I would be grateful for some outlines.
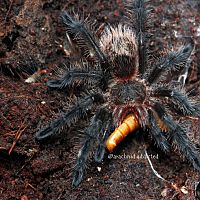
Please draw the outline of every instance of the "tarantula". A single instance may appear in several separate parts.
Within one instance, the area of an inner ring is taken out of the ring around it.
[[[106,142],[111,132],[123,123],[131,115],[135,117],[135,123],[153,138],[159,147],[167,153],[170,149],[170,145],[169,138],[175,143],[185,157],[193,164],[194,168],[200,170],[200,160],[195,146],[190,140],[187,135],[187,129],[179,121],[178,119],[187,120],[193,117],[200,118],[200,107],[189,98],[184,89],[184,82],[186,78],[191,54],[194,48],[194,44],[188,44],[181,47],[176,51],[172,51],[158,59],[153,64],[149,59],[147,51],[147,18],[149,10],[146,6],[145,0],[137,0],[129,4],[130,12],[132,17],[126,25],[120,24],[116,27],[108,26],[106,27],[99,40],[92,34],[91,27],[85,22],[72,17],[65,11],[62,14],[63,21],[67,28],[67,32],[79,48],[85,53],[83,57],[88,59],[82,59],[81,64],[82,68],[71,68],[65,72],[59,79],[47,81],[47,85],[51,88],[58,88],[60,89],[82,83],[90,89],[81,97],[79,97],[76,103],[70,107],[68,111],[36,133],[36,140],[41,141],[59,132],[65,125],[69,126],[87,114],[92,110],[96,110],[92,118],[89,125],[84,131],[84,140],[78,154],[73,176],[73,185],[77,186],[82,180],[86,167],[86,163],[91,151],[95,148],[94,157],[95,161],[99,162],[103,159],[106,147]],[[173,78],[178,72],[179,80]]]

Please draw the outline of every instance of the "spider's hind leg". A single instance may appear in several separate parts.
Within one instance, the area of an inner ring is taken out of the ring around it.
[[[150,128],[149,130],[155,141],[160,148],[165,152],[169,152],[170,148],[170,146],[166,138],[158,124],[157,119],[156,121],[155,113],[153,113],[150,109],[149,112],[149,122]]]
[[[105,110],[106,109],[101,109],[99,112],[101,122],[102,120],[102,125],[98,139],[97,145],[97,149],[94,156],[96,162],[101,162],[104,156],[105,150],[105,142],[107,139],[109,135],[112,131],[113,127],[113,123],[112,114]]]
[[[104,155],[105,149],[105,147],[103,143],[107,137],[108,133],[109,130],[110,132],[111,122],[111,114],[106,111],[107,110],[101,109],[100,109],[98,113],[93,117],[88,128],[85,130],[85,134],[84,141],[83,141],[81,149],[79,150],[77,159],[73,174],[73,180],[72,184],[75,186],[78,186],[82,180],[86,167],[87,161],[93,149],[96,145],[97,143],[97,149],[94,156],[95,157],[95,161],[101,161]]]
[[[194,168],[195,168],[200,171],[200,158],[198,154],[197,148],[194,145],[190,140],[187,135],[186,130],[179,125],[180,124],[175,123],[171,117],[167,115],[167,114],[162,106],[158,103],[156,103],[154,107],[155,110],[162,121],[166,124],[169,129],[169,133],[172,140],[176,145],[183,155],[193,164]]]

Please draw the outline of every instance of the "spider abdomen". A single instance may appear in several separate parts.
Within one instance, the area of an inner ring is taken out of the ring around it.
[[[136,39],[134,32],[130,27],[119,24],[116,28],[111,27],[107,27],[107,28],[101,37],[100,42],[100,46],[102,50],[108,57],[112,70],[114,76],[120,79],[125,80],[131,79],[133,77],[137,74],[138,70],[138,49]]]

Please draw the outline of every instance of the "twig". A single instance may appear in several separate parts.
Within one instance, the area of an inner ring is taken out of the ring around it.
[[[152,170],[157,177],[162,180],[169,183],[169,182],[165,179],[159,174],[158,173],[154,168],[152,163],[150,159],[146,149],[144,150],[145,152],[145,154],[149,163]]]
[[[179,197],[181,197],[183,192],[176,184],[169,181],[164,178],[155,170],[151,161],[147,152],[146,147],[145,149],[145,154],[152,170],[155,175],[160,179],[167,183],[169,186],[170,187],[176,191],[177,193],[176,192],[176,196],[178,192]]]
[[[10,3],[9,8],[6,14],[6,16],[4,20],[6,23],[6,21],[11,10],[12,5],[14,0],[11,0]]]
[[[28,127],[26,125],[22,130],[23,125],[24,125],[26,120],[25,119],[23,123],[22,123],[15,136],[15,140],[14,140],[12,145],[8,153],[10,155],[17,142],[26,128]]]
[[[25,188],[27,188],[28,186],[31,187],[35,192],[36,190],[36,188],[32,185],[30,183],[26,183]]]

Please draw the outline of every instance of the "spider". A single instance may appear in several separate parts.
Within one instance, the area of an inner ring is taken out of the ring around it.
[[[67,70],[56,80],[51,80],[47,82],[48,87],[56,89],[62,89],[83,83],[83,90],[87,90],[83,95],[78,98],[76,102],[69,107],[68,111],[36,133],[36,140],[40,142],[51,136],[57,134],[65,125],[70,126],[78,120],[94,110],[94,114],[84,132],[84,138],[76,160],[76,164],[73,171],[73,185],[78,186],[82,180],[86,169],[88,159],[93,151],[95,162],[101,162],[106,151],[106,145],[110,152],[125,136],[139,127],[153,138],[162,151],[169,152],[171,147],[169,139],[175,144],[181,152],[193,165],[198,170],[200,170],[200,161],[196,147],[189,138],[187,134],[188,130],[179,120],[180,118],[185,122],[191,118],[200,118],[200,107],[189,98],[185,91],[184,84],[187,75],[190,58],[194,48],[192,43],[181,46],[178,50],[169,52],[152,63],[147,52],[147,38],[148,40],[147,26],[149,9],[144,0],[137,0],[130,3],[129,8],[131,16],[126,24],[119,24],[114,27],[108,24],[98,40],[86,21],[77,19],[65,11],[61,15],[64,23],[67,28],[67,35],[72,47],[74,42],[83,53],[83,57],[80,61],[78,68],[76,64]],[[109,149],[110,141],[108,138],[113,131],[115,145]],[[118,128],[126,124],[126,128]],[[179,79],[175,76],[178,72]],[[128,121],[132,116],[132,122]],[[131,129],[132,125],[136,126]]]

